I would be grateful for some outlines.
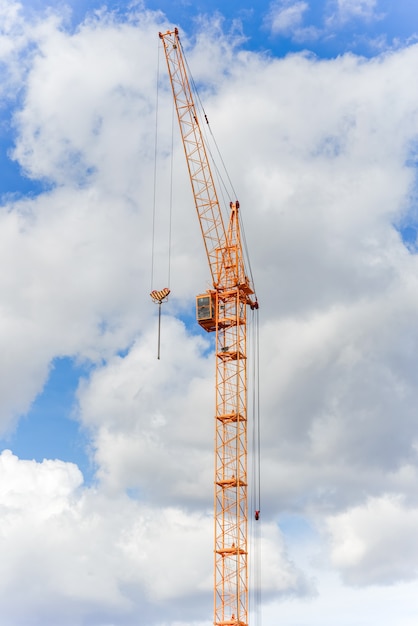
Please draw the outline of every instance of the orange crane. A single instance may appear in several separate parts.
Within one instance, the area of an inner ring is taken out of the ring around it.
[[[247,309],[259,309],[253,286],[247,274],[244,257],[239,218],[239,201],[230,202],[229,220],[226,227],[219,202],[206,147],[192,94],[191,83],[177,29],[158,34],[162,40],[195,203],[212,279],[213,288],[196,297],[197,321],[206,332],[216,332],[216,393],[215,438],[214,517],[214,626],[248,626],[248,509],[247,494],[248,480],[247,457]],[[258,519],[259,511],[254,515]]]

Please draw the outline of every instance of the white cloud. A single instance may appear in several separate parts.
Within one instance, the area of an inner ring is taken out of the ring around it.
[[[380,19],[382,14],[378,12],[377,0],[337,0],[329,4],[335,7],[335,12],[328,21],[328,25],[335,24],[335,22],[345,23],[350,20],[355,19],[365,20],[368,21],[374,19]]]
[[[4,430],[12,416],[27,409],[32,399],[42,387],[48,372],[48,365],[54,356],[72,354],[84,358],[100,359],[131,341],[138,322],[140,306],[136,314],[127,303],[137,301],[143,296],[134,288],[140,275],[146,272],[146,249],[138,250],[134,233],[139,229],[140,215],[127,202],[91,189],[71,190],[67,188],[56,190],[39,198],[4,207],[0,216],[1,262],[0,277],[3,301],[0,310],[2,342],[4,349],[0,357],[3,364],[1,411]],[[115,259],[106,252],[111,248],[116,255]]]
[[[155,50],[154,32],[146,28],[147,14],[143,14],[138,25],[113,21],[111,17],[88,21],[72,35],[52,24],[38,41],[37,51],[28,79],[24,106],[14,119],[19,134],[14,156],[31,177],[44,178],[58,184],[78,184],[85,182],[91,174],[97,171],[103,184],[107,183],[114,193],[118,187],[118,181],[122,176],[125,194],[135,195],[139,192],[132,186],[139,173],[133,165],[140,156],[149,158],[155,117],[154,112],[155,65],[148,61],[149,50]],[[137,38],[137,28],[144,28],[144,37]],[[134,135],[128,131],[135,126],[139,132]]]
[[[345,17],[347,16],[358,17],[368,17],[372,16],[377,6],[377,0],[338,0],[338,8],[341,15]]]
[[[2,520],[0,578],[0,593],[3,621],[19,626],[28,623],[47,626],[58,623],[72,625],[108,623],[109,619],[121,624],[134,624],[144,619],[149,624],[158,623],[169,605],[172,619],[182,614],[184,603],[189,605],[188,615],[192,618],[210,611],[212,576],[211,555],[212,520],[210,514],[186,512],[179,507],[154,507],[136,502],[123,495],[107,498],[96,489],[80,489],[82,475],[73,464],[56,461],[22,461],[5,450],[0,456],[0,511]],[[265,564],[266,587],[270,591],[286,592],[299,583],[300,575],[286,559],[279,533],[267,526],[262,548],[270,555]]]
[[[2,519],[8,532],[0,574],[2,601],[9,624],[55,623],[64,606],[69,624],[135,623],[144,605],[148,622],[165,619],[170,607],[176,620],[185,601],[191,607],[190,620],[202,618],[211,586],[210,525],[213,424],[213,355],[206,341],[190,332],[176,317],[207,284],[208,275],[180,148],[175,152],[181,163],[174,180],[177,199],[172,254],[172,296],[164,309],[161,362],[156,359],[155,308],[149,300],[155,82],[150,50],[156,50],[161,17],[140,12],[126,25],[103,13],[71,34],[46,19],[35,46],[21,109],[14,117],[17,136],[15,157],[30,176],[48,179],[52,190],[32,199],[7,200],[0,214],[1,419],[3,431],[28,407],[45,382],[52,359],[63,354],[91,360],[96,366],[79,388],[79,420],[90,433],[98,480],[96,488],[83,488],[77,468],[57,461],[23,462],[3,452]],[[417,257],[408,252],[394,226],[409,212],[416,174],[405,162],[418,131],[415,78],[418,50],[413,46],[368,62],[350,55],[321,63],[301,54],[279,60],[239,51],[222,37],[221,55],[217,39],[200,37],[190,56],[197,64],[197,80],[208,77],[202,60],[215,58],[206,106],[239,193],[262,313],[263,476],[266,572],[273,597],[310,592],[305,576],[292,564],[273,522],[283,509],[313,518],[320,528],[327,520],[333,541],[332,564],[350,583],[395,582],[416,574],[405,552],[383,564],[378,554],[385,540],[392,555],[400,532],[411,530],[403,515],[407,510],[415,522],[417,476],[416,381]],[[167,90],[161,92],[163,152],[170,142],[171,101]],[[298,2],[294,13],[281,16],[289,29],[300,25],[305,9]],[[159,176],[159,193],[166,187],[168,160],[163,158]],[[387,519],[373,547],[369,542],[379,516]],[[165,257],[158,239],[158,263]],[[194,549],[181,552],[189,538]],[[123,494],[128,488],[138,501]]]
[[[307,2],[303,1],[281,0],[271,3],[270,11],[267,20],[274,35],[291,33],[300,27],[302,23],[304,13],[308,10],[309,7]]]
[[[316,572],[321,581],[321,592],[315,597],[303,602],[284,602],[271,604],[266,606],[263,611],[263,622],[274,623],[279,618],[289,626],[299,626],[305,624],[308,616],[310,626],[333,626],[337,623],[341,626],[351,626],[355,624],[361,624],[372,615],[375,620],[382,624],[401,626],[414,626],[416,611],[415,581],[387,588],[379,586],[348,588],[343,586],[338,579],[337,575],[326,574],[322,571]]]
[[[136,59],[145,59],[150,48],[155,49],[159,24],[147,31],[144,25],[148,18],[144,13],[142,24],[149,39],[137,37],[138,24],[121,25],[111,20],[89,22],[73,36],[61,30],[53,20],[43,22],[27,83],[23,107],[15,114],[16,140],[15,157],[30,176],[45,178],[53,184],[53,190],[33,199],[7,200],[0,214],[1,229],[0,278],[3,302],[0,308],[3,370],[0,408],[1,428],[4,432],[16,416],[26,411],[47,378],[49,364],[55,356],[68,355],[97,360],[127,346],[143,323],[141,310],[152,316],[148,300],[151,254],[152,187],[148,182],[152,176],[152,150],[154,115],[154,74],[145,60],[141,72],[134,63],[128,47],[142,41],[142,48],[132,52]]]
[[[156,359],[157,339],[157,328],[153,327],[144,337],[136,342],[125,358],[115,357],[104,367],[97,370],[79,390],[80,419],[94,434],[95,458],[99,468],[99,475],[107,488],[119,491],[128,488],[136,489],[154,502],[186,502],[193,505],[196,500],[207,507],[211,506],[212,492],[204,486],[212,484],[212,452],[206,444],[212,439],[213,363],[203,352],[209,347],[203,339],[188,335],[183,324],[173,318],[162,316],[161,361]]]
[[[24,81],[31,66],[31,55],[33,48],[47,33],[60,28],[63,16],[49,10],[42,14],[32,14],[32,19],[30,23],[25,19],[23,4],[11,0],[0,0],[0,69],[1,75],[0,100],[3,104],[15,99],[22,89]]]
[[[61,513],[66,510],[69,497],[82,485],[83,479],[81,474],[76,465],[56,460],[45,460],[39,464],[32,461],[21,461],[8,450],[4,450],[0,456],[0,505],[6,507],[12,511],[20,508],[24,509],[27,514],[41,522],[45,518]]]
[[[379,498],[371,498],[363,505],[354,507],[327,520],[328,529],[331,536],[331,560],[348,583],[354,585],[391,584],[398,581],[415,579],[418,575],[417,561],[418,549],[418,535],[416,531],[418,518],[418,508],[407,506],[400,496],[385,495]]]

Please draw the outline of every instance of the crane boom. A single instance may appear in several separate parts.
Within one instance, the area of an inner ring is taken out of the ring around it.
[[[163,43],[194,199],[213,283],[213,289],[197,297],[197,321],[208,332],[216,331],[216,382],[214,509],[214,626],[248,626],[248,548],[247,531],[248,527],[247,474],[247,342],[246,338],[247,308],[258,308],[258,302],[252,298],[254,290],[246,274],[239,220],[239,202],[231,202],[227,229],[225,226],[192,93],[177,28],[159,35]]]

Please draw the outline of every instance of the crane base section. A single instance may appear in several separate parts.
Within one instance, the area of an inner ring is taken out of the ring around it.
[[[245,622],[241,621],[239,621],[233,617],[231,618],[233,619],[227,621],[215,622],[215,626],[248,626]]]

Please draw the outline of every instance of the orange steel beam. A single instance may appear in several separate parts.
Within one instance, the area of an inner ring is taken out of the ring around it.
[[[213,289],[208,292],[214,301],[214,320],[197,321],[209,332],[216,330],[216,393],[215,438],[214,517],[214,626],[248,626],[248,616],[247,465],[247,386],[246,327],[247,307],[258,308],[257,303],[250,298],[254,292],[246,275],[238,216],[239,202],[231,203],[228,228],[225,227],[190,86],[188,75],[177,29],[159,34],[163,44],[194,198],[213,282]]]
[[[217,250],[224,247],[226,238],[225,229],[217,195],[193,99],[186,67],[177,30],[159,34],[163,42],[173,94],[193,192],[194,198],[213,281],[215,283],[217,272]]]

